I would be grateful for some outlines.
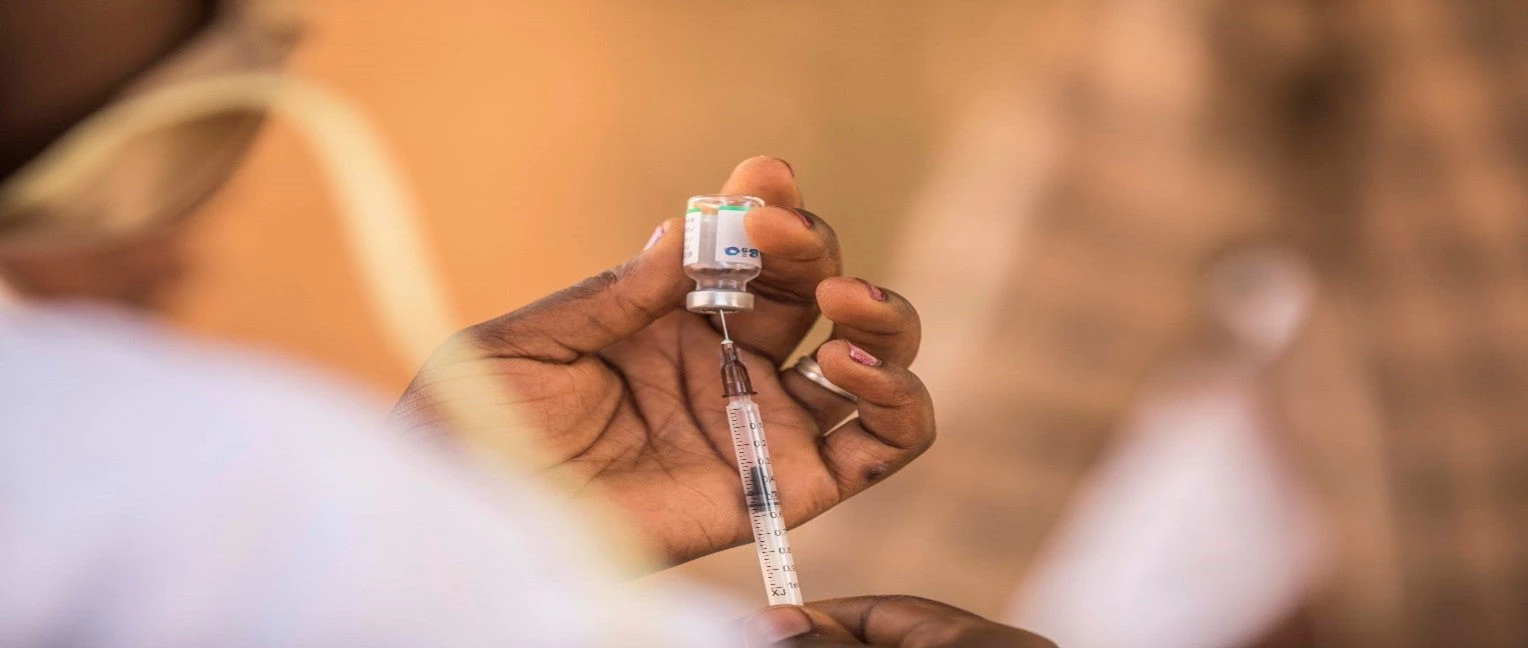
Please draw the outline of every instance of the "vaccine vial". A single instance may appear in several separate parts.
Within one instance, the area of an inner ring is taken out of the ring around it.
[[[746,283],[761,274],[762,264],[760,253],[749,241],[744,225],[744,216],[749,210],[766,206],[761,199],[749,196],[733,195],[703,195],[689,198],[686,211],[683,267],[686,274],[696,282],[696,289],[687,295],[686,305],[689,311],[707,313],[751,311],[754,305],[754,296],[746,291]]]

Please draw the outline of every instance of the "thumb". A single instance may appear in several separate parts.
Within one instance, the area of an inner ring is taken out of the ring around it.
[[[495,355],[534,358],[558,362],[571,362],[581,354],[592,353],[632,335],[657,319],[681,306],[690,285],[680,262],[683,240],[682,218],[664,221],[643,251],[623,264],[550,295],[508,314],[471,327],[466,333],[478,348]]]

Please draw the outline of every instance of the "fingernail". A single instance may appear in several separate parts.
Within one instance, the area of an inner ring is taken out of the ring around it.
[[[868,281],[869,280],[860,279],[868,288],[870,295],[875,301],[882,302],[886,301],[887,297],[886,293],[876,285]]]
[[[848,355],[853,360],[863,365],[875,367],[880,365],[881,361],[872,355],[850,342]]]
[[[666,223],[658,225],[652,234],[643,249],[645,251],[656,245],[658,241],[662,238],[666,231]]]
[[[807,229],[813,229],[815,226],[815,221],[812,214],[803,209],[788,207],[785,208],[789,210],[798,216],[798,217]]]
[[[774,159],[785,165],[793,178],[795,177],[793,166],[786,160],[782,158],[771,156]]]
[[[783,605],[764,609],[750,618],[746,624],[745,630],[751,645],[768,646],[810,632],[812,628],[812,623],[804,611],[794,606]]]

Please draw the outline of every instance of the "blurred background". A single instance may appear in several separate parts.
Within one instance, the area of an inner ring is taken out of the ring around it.
[[[295,70],[351,97],[375,120],[411,177],[467,324],[502,313],[628,257],[689,195],[713,191],[739,159],[766,153],[792,162],[811,208],[836,226],[850,272],[907,294],[925,316],[925,347],[916,368],[935,394],[942,434],[933,451],[894,478],[792,534],[807,597],[898,592],[922,595],[1034,628],[1071,646],[1521,646],[1528,635],[1528,526],[1523,515],[1528,471],[1528,173],[1528,12],[1521,3],[1480,0],[1175,2],[1170,0],[889,2],[547,2],[316,0]],[[297,136],[277,124],[195,226],[196,271],[172,310],[175,320],[208,337],[239,340],[338,370],[387,393],[398,393],[413,370],[394,361],[353,276],[326,188]],[[756,602],[758,572],[746,548],[703,559],[656,578],[693,578]]]
[[[643,244],[659,221],[681,212],[685,197],[716,190],[737,161],[760,153],[784,157],[798,169],[811,209],[833,220],[848,251],[849,272],[880,278],[889,270],[887,251],[963,106],[988,83],[1023,65],[1026,21],[1043,3],[997,1],[904,7],[875,2],[778,2],[742,5],[699,1],[641,3],[452,1],[448,10],[408,0],[318,0],[307,4],[311,32],[296,53],[292,69],[345,94],[369,112],[410,175],[462,308],[474,321],[495,316],[624,259]],[[344,257],[325,187],[296,135],[278,124],[262,137],[248,162],[201,220],[198,269],[176,310],[177,318],[198,330],[291,352],[349,372],[389,391],[399,391],[413,372],[377,350],[382,342]]]
[[[721,3],[696,0],[645,3],[452,1],[448,9],[410,0],[321,0],[309,3],[310,31],[291,68],[351,97],[373,118],[410,176],[462,311],[471,323],[499,315],[623,260],[641,247],[659,221],[680,213],[688,195],[715,191],[736,162],[759,153],[783,157],[796,168],[809,208],[834,224],[846,253],[846,271],[900,291],[893,253],[965,118],[1033,60],[1032,30],[1046,3],[1003,0],[952,3],[817,2]],[[239,340],[343,371],[387,393],[399,393],[415,370],[396,361],[369,309],[343,244],[327,187],[297,134],[278,123],[264,133],[234,179],[197,218],[193,267],[172,311],[176,320],[208,337]],[[979,575],[952,573],[953,589],[937,571],[931,584],[883,570],[878,546],[847,546],[838,531],[895,529],[899,523],[865,526],[860,518],[899,515],[872,505],[839,525],[823,519],[803,529],[798,554],[813,597],[915,589],[997,614],[1013,584],[993,579],[978,593],[961,587]],[[682,567],[673,577],[699,577],[751,602],[758,590],[754,553],[744,547]],[[1004,539],[977,528],[955,530],[1000,554],[1027,554],[1039,534]],[[950,470],[928,465],[895,481],[921,481]],[[929,552],[936,537],[918,537],[896,551]],[[947,430],[941,446],[957,444],[959,431]]]

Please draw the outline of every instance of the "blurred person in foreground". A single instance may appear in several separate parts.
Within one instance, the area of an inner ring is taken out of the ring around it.
[[[941,405],[942,452],[811,530],[851,542],[892,537],[862,559],[877,586],[925,592],[982,611],[994,611],[1022,578],[1010,616],[1068,646],[1508,647],[1528,645],[1528,210],[1528,4],[1487,0],[1381,0],[1263,1],[1092,0],[1068,5],[1044,33],[1056,45],[1039,82],[983,106],[959,141],[907,237],[902,289],[924,307],[926,342],[919,369]],[[874,564],[890,555],[912,556],[896,574],[878,573]],[[871,505],[924,512],[877,523]],[[950,213],[962,214],[962,228],[946,227]]]
[[[145,231],[89,242],[49,242],[50,214],[14,214],[0,225],[0,274],[11,291],[0,312],[0,642],[7,646],[328,645],[737,645],[716,604],[698,593],[623,590],[615,545],[576,513],[575,501],[530,477],[533,469],[579,487],[580,497],[606,496],[637,525],[631,532],[660,565],[675,564],[745,542],[749,534],[715,380],[717,334],[708,321],[679,308],[691,284],[680,270],[681,227],[665,221],[642,251],[617,268],[490,322],[463,330],[417,377],[395,409],[394,427],[452,432],[438,383],[471,379],[501,388],[470,397],[509,400],[552,462],[542,466],[486,465],[452,444],[384,430],[385,407],[330,378],[185,338],[130,309],[151,309],[173,285],[182,217],[216,189],[256,130],[260,115],[232,114],[160,133],[155,165],[123,159],[78,199],[98,210],[155,210]],[[756,371],[757,398],[770,417],[775,464],[789,519],[799,525],[900,468],[929,446],[934,435],[930,399],[907,366],[919,345],[918,316],[901,296],[840,274],[839,250],[829,224],[802,208],[792,168],[772,157],[739,164],[722,190],[764,197],[772,206],[748,214],[748,231],[767,258],[758,309],[731,327]],[[251,5],[169,0],[76,2],[5,0],[0,12],[0,178],[18,173],[89,115],[126,97],[240,65],[277,64],[289,33],[263,33],[248,22]],[[937,603],[905,597],[868,597],[765,610],[743,624],[753,644],[1023,647],[1049,645],[1040,638]],[[794,374],[772,373],[823,312],[836,323],[834,338],[816,353],[826,375],[861,398],[857,406]],[[823,437],[824,428],[854,412],[859,417]]]

